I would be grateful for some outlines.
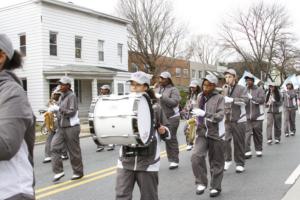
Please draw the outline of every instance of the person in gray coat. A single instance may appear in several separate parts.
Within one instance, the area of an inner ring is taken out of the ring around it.
[[[22,58],[20,54],[13,49],[12,41],[4,34],[0,34],[0,200],[35,200],[34,183],[33,152],[35,137],[35,117],[19,78],[11,71],[22,67]]]
[[[130,83],[130,92],[135,93],[146,93],[150,100],[153,111],[153,120],[155,129],[153,131],[153,135],[150,143],[146,146],[131,146],[123,145],[120,149],[117,167],[116,194],[116,200],[131,200],[135,183],[137,182],[140,190],[141,200],[158,200],[158,183],[159,181],[158,174],[160,163],[160,139],[170,139],[169,123],[165,115],[157,101],[154,91],[150,87],[150,81],[152,76],[141,71],[139,71],[131,74]]]
[[[233,139],[234,153],[234,160],[236,164],[236,172],[240,173],[244,172],[245,158],[244,159],[245,149],[245,136],[247,119],[246,115],[246,111],[245,107],[248,102],[248,97],[246,88],[240,85],[238,85],[236,81],[237,79],[236,71],[233,69],[229,69],[224,72],[226,83],[223,88],[223,93],[225,97],[225,126],[226,130],[225,139],[225,163],[224,170],[226,170],[230,167],[232,160],[232,152],[231,143]]]
[[[269,88],[266,99],[267,115],[267,144],[272,144],[273,140],[272,133],[273,126],[274,128],[275,144],[279,144],[281,139],[281,134],[282,114],[282,97],[278,88],[275,83],[269,83]]]
[[[160,74],[159,83],[158,89],[157,87],[155,91],[161,95],[160,102],[160,104],[164,112],[167,117],[170,124],[171,139],[167,141],[166,142],[166,150],[169,163],[170,161],[169,169],[174,169],[178,168],[179,164],[179,149],[177,135],[177,131],[179,124],[180,120],[179,103],[181,98],[178,90],[174,85],[171,79],[171,75],[169,72],[165,71]]]
[[[219,195],[221,191],[221,183],[223,178],[224,160],[224,139],[225,135],[224,112],[224,97],[217,92],[215,89],[218,83],[218,79],[212,75],[207,75],[204,79],[202,84],[203,92],[198,95],[196,107],[198,108],[192,111],[197,117],[197,134],[193,153],[191,159],[193,172],[196,179],[195,181],[197,186],[196,193],[198,195],[202,194],[208,185],[206,161],[206,155],[208,154],[211,176],[210,191],[210,196],[215,197]]]
[[[253,75],[249,75],[245,77],[245,79],[247,83],[247,93],[249,100],[249,101],[246,106],[247,120],[246,133],[246,137],[245,158],[248,159],[252,157],[251,144],[251,137],[253,134],[253,139],[256,152],[256,156],[261,157],[262,155],[262,149],[263,137],[262,132],[264,116],[264,110],[265,94],[262,88],[255,85],[254,86],[255,79]]]
[[[291,135],[292,136],[294,136],[296,132],[295,119],[296,115],[296,111],[298,108],[297,104],[297,100],[298,96],[295,90],[292,82],[287,82],[286,84],[286,88],[287,90],[283,92],[283,96],[284,116],[284,126],[285,136],[288,137]]]
[[[65,144],[69,153],[71,165],[73,170],[73,175],[71,180],[79,179],[83,177],[83,168],[79,136],[80,132],[80,122],[78,116],[78,106],[77,99],[74,93],[72,92],[71,87],[72,80],[68,77],[62,77],[59,81],[60,86],[60,90],[62,93],[57,106],[53,106],[53,112],[56,112],[57,115],[58,127],[57,131],[52,140],[51,146],[52,168],[55,174],[52,182],[56,182],[61,179],[64,175],[62,159],[60,155]]]

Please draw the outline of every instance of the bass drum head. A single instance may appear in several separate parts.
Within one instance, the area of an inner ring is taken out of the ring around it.
[[[153,133],[153,129],[152,125],[153,121],[153,112],[150,101],[149,97],[145,95],[143,95],[140,99],[138,103],[137,116],[138,120],[137,121],[138,126],[138,130],[141,142],[146,145],[147,144],[148,144],[151,138]]]

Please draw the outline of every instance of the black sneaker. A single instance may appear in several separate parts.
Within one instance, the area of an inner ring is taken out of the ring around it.
[[[104,147],[100,146],[98,146],[96,150],[96,152],[100,152],[104,150]]]

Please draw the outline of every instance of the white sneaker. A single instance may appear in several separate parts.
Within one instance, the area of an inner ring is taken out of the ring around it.
[[[261,157],[262,155],[262,151],[256,151],[256,155],[257,157]]]
[[[292,136],[295,136],[295,132],[290,132],[291,137]]]
[[[279,144],[281,142],[277,139],[275,139],[275,144]]]
[[[210,192],[210,197],[217,197],[220,193],[222,191],[215,189],[211,189]]]
[[[249,151],[245,153],[245,159],[248,159],[252,157],[252,153],[253,152]]]
[[[187,145],[186,149],[187,151],[191,151],[193,147],[193,145]]]
[[[51,162],[51,157],[46,157],[43,161],[43,163],[47,163]]]
[[[272,140],[268,140],[267,143],[268,144],[272,144]]]
[[[199,195],[203,194],[206,188],[204,185],[200,184],[198,184],[196,190],[196,194]]]
[[[179,167],[179,164],[174,162],[170,162],[169,169],[175,169]]]
[[[245,170],[243,166],[236,166],[236,171],[237,173],[241,173],[245,171],[243,170]]]
[[[65,172],[60,172],[62,173],[55,174],[53,180],[53,182],[59,181],[65,174],[63,173]]]
[[[228,170],[232,163],[231,161],[225,161],[224,168],[225,171]]]

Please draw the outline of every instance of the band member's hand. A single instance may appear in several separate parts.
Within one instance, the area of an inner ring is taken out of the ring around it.
[[[233,102],[233,98],[225,96],[224,99],[225,99],[225,103],[232,103]]]
[[[167,129],[163,126],[161,126],[157,129],[158,131],[158,132],[160,135],[165,134],[166,130]]]
[[[191,113],[196,116],[204,117],[203,116],[205,115],[205,111],[201,109],[197,108],[193,109]]]
[[[249,99],[251,100],[253,98],[251,94],[249,93],[247,93]]]

